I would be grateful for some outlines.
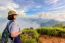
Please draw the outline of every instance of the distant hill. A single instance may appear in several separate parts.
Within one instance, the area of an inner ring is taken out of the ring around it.
[[[24,28],[28,28],[32,27],[35,28],[42,27],[51,26],[55,26],[61,23],[60,21],[55,20],[51,19],[47,19],[43,18],[44,19],[40,18],[20,18],[18,19],[17,20],[17,21],[22,29]],[[5,18],[0,18],[0,31],[4,31],[2,30],[4,29],[6,25],[8,20]],[[62,22],[64,25],[65,23],[64,21],[63,21]]]
[[[43,18],[45,19],[37,18],[26,18],[28,19],[24,19],[30,21],[31,22],[35,22],[41,26],[39,27],[42,27],[45,26],[43,27],[48,26],[56,26],[54,25],[58,24],[62,22],[55,20],[51,19],[47,19]]]
[[[42,27],[45,26],[53,26],[57,24],[57,23],[61,23],[58,21],[54,20],[50,19],[52,20],[48,20],[48,21],[44,23],[45,22],[41,22],[40,26]]]

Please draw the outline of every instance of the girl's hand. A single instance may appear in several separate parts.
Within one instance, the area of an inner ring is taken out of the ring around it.
[[[22,33],[23,32],[12,32],[11,35],[11,37],[16,37]]]

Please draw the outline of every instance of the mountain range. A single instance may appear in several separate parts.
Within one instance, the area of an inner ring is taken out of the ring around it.
[[[53,26],[57,24],[61,23],[62,22],[57,20],[51,19],[50,19],[42,18],[44,19],[40,18],[20,18],[16,20],[19,24],[22,29],[24,28],[28,28],[33,27],[34,28],[45,27],[50,26],[48,27]],[[0,18],[0,27],[1,29],[0,30],[4,31],[3,30],[5,27],[8,21],[6,18]],[[63,24],[65,24],[64,20],[63,22],[62,20]]]

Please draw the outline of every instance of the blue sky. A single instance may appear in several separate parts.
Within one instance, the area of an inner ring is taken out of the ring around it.
[[[26,16],[30,17],[28,16],[35,17],[48,18],[52,19],[63,20],[65,19],[65,0],[0,0],[0,17],[4,16],[5,18],[7,16],[7,12],[12,9],[12,10],[16,10],[20,15],[22,18],[22,16],[25,17],[23,16],[28,17]],[[3,12],[4,12],[4,13],[3,14]]]
[[[27,10],[26,13],[32,15],[30,14],[35,14],[39,12],[49,12],[50,11],[51,12],[52,11],[65,9],[65,0],[15,0],[13,1],[21,6],[19,7],[22,7]],[[28,7],[27,9],[25,8]],[[63,6],[64,6],[64,7],[63,8]]]

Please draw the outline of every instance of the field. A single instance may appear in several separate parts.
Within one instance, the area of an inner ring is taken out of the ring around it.
[[[26,28],[22,30],[22,35],[21,33],[20,37],[23,43],[65,43],[65,28],[55,27],[43,27],[35,29],[31,28]],[[1,40],[1,35],[0,38]]]
[[[27,43],[27,40],[28,42],[29,43],[65,43],[65,28],[59,27],[40,27],[42,28],[32,29],[34,28],[31,29],[27,28],[22,31],[23,32],[23,36],[22,35],[20,36],[24,38],[20,38],[25,41],[22,42]],[[24,35],[26,37],[23,37]],[[28,39],[29,39],[30,40],[28,40]]]

